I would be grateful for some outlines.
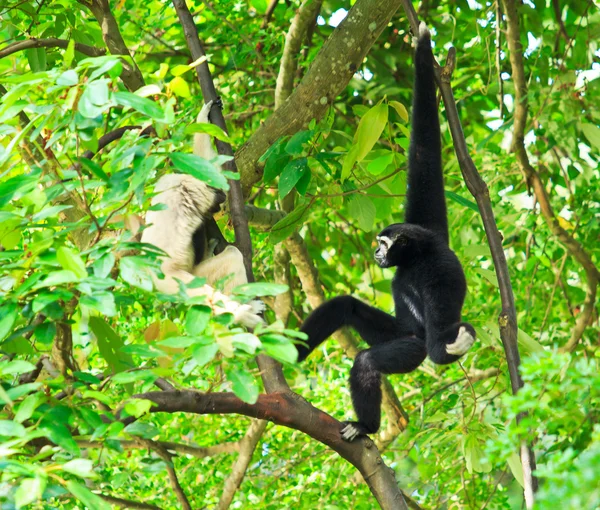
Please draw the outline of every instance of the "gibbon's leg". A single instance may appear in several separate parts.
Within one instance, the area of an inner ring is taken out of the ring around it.
[[[381,374],[402,373],[409,373],[416,369],[424,360],[427,354],[424,340],[415,336],[408,336],[374,346],[359,353],[356,358],[350,374],[350,387],[353,405],[358,419],[358,422],[346,422],[341,432],[343,440],[352,441],[358,436],[377,432],[380,425],[382,395],[381,390]]]
[[[194,275],[207,279],[207,283],[212,286],[219,280],[229,276],[224,286],[224,293],[229,294],[237,286],[247,283],[247,278],[242,253],[234,246],[231,245],[226,247],[224,251],[219,254],[206,259],[199,264],[195,266],[193,271]],[[212,244],[210,240],[208,245]]]
[[[402,336],[401,324],[395,317],[376,308],[370,306],[351,296],[340,296],[330,300],[316,308],[307,318],[300,329],[308,335],[307,346],[297,345],[299,356],[298,361],[303,361],[311,352],[336,331],[345,326],[349,326],[356,330],[363,339],[370,345],[380,344]]]
[[[448,243],[448,230],[441,157],[441,140],[434,74],[433,57],[430,34],[425,24],[421,22],[415,54],[415,77],[413,99],[411,139],[409,149],[408,171],[405,222],[419,225],[440,233]]]
[[[443,329],[437,329],[434,325],[427,328],[426,340],[427,352],[430,358],[434,363],[443,365],[451,363],[457,360],[469,350],[475,341],[476,334],[474,328],[468,322],[459,322]]]

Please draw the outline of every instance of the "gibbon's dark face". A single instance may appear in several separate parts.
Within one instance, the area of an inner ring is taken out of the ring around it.
[[[405,234],[406,224],[399,224],[401,223],[388,226],[377,236],[378,246],[374,255],[376,263],[383,268],[391,267],[393,265],[391,261],[392,251],[396,251],[407,244],[408,238]]]

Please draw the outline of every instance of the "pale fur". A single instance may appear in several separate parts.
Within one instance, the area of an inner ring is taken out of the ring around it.
[[[263,310],[263,303],[257,300],[247,304],[240,304],[227,296],[233,288],[247,282],[242,253],[237,248],[229,246],[217,256],[210,256],[194,267],[193,234],[203,223],[215,200],[215,191],[204,182],[184,174],[169,174],[161,177],[155,187],[156,195],[152,200],[152,205],[164,204],[167,208],[159,211],[148,211],[146,218],[147,227],[142,234],[141,241],[156,246],[169,255],[163,259],[161,269],[166,278],[160,279],[154,275],[154,285],[160,292],[171,294],[178,292],[179,288],[178,279],[187,285],[196,277],[206,278],[206,284],[201,287],[186,289],[189,296],[206,296],[216,313],[232,313],[235,321],[249,328],[255,328],[262,320],[258,314]],[[194,136],[194,154],[209,160],[216,156],[209,135],[197,132]],[[212,102],[202,108],[197,119],[198,123],[207,122]],[[224,294],[214,289],[215,282],[231,274],[224,285]]]

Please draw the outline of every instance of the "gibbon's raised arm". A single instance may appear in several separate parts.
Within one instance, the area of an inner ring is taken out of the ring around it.
[[[415,57],[415,77],[413,99],[411,140],[409,150],[407,192],[405,210],[405,222],[425,227],[442,235],[447,243],[449,239],[447,217],[442,170],[440,129],[434,72],[434,59],[432,51],[430,34],[426,26],[422,23],[419,29],[419,35]]]
[[[232,313],[235,321],[252,329],[262,321],[260,314],[265,306],[259,301],[242,304],[230,298],[227,294],[236,286],[247,283],[246,273],[241,252],[233,246],[227,246],[219,255],[214,255],[214,242],[209,238],[206,226],[225,198],[223,191],[211,187],[190,175],[182,174],[166,174],[159,179],[155,187],[156,194],[152,201],[152,205],[160,204],[166,207],[159,210],[149,210],[146,216],[147,226],[142,235],[142,242],[152,244],[163,250],[168,255],[162,259],[161,270],[164,275],[162,279],[153,274],[154,287],[161,292],[171,294],[179,292],[179,282],[190,284],[196,277],[205,278],[207,283],[201,287],[186,289],[189,297],[204,296],[217,313]],[[194,154],[207,159],[212,159],[216,156],[209,135],[197,132],[194,136]],[[202,108],[197,121],[207,123],[212,101]],[[214,286],[221,278],[229,277],[224,286],[224,294],[215,290]]]

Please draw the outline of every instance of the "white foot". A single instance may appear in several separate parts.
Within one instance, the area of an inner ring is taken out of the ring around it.
[[[430,34],[430,33],[425,22],[421,21],[420,25],[419,26],[419,35],[418,33],[419,38],[420,38],[431,35]]]
[[[456,338],[454,342],[446,345],[446,353],[453,355],[461,356],[467,352],[471,347],[474,343],[475,339],[467,330],[463,325],[459,330]]]
[[[342,438],[346,441],[351,442],[359,436],[361,432],[353,423],[348,423],[341,431]]]

